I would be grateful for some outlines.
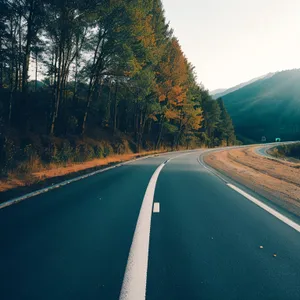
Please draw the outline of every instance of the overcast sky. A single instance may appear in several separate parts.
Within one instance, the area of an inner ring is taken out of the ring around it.
[[[167,18],[175,32],[189,61],[196,67],[198,78],[208,89],[227,88],[261,75],[276,71],[300,67],[300,0],[162,0],[165,8]]]

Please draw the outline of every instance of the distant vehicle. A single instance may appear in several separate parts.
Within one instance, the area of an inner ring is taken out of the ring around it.
[[[281,142],[281,138],[277,138],[276,137],[275,142]]]

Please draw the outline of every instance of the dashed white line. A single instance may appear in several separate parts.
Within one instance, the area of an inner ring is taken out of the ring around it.
[[[155,202],[153,208],[153,213],[159,213],[160,211],[160,203],[159,202]]]
[[[249,200],[257,205],[266,211],[280,220],[297,231],[300,232],[300,225],[299,225],[288,218],[277,211],[268,206],[260,201],[254,197],[245,192],[239,188],[229,183],[228,182],[227,186],[239,193]]]
[[[189,154],[191,153],[184,153],[177,156],[170,158],[159,166],[154,173],[151,178],[146,191],[140,211],[128,259],[119,300],[142,300],[146,298],[146,288],[147,280],[148,260],[149,246],[152,209],[156,209],[160,207],[158,202],[153,207],[155,189],[158,177],[161,171],[167,163],[176,158]]]
[[[146,298],[146,286],[147,278],[148,260],[149,244],[152,210],[154,195],[156,184],[159,174],[165,165],[163,162],[156,170],[151,178],[146,191],[141,208],[138,219],[130,251],[120,296],[120,300],[141,300]]]

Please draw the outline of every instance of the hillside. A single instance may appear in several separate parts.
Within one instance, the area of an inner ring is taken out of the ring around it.
[[[165,19],[162,1],[148,1],[146,6],[142,1],[104,1],[100,8],[97,1],[83,1],[75,0],[63,4],[59,1],[49,2],[40,1],[38,10],[25,1],[18,1],[13,9],[7,0],[1,5],[0,31],[1,39],[0,52],[0,178],[23,177],[47,169],[53,169],[94,160],[105,159],[109,156],[139,154],[143,152],[226,145],[231,145],[236,142],[232,122],[222,102],[213,100],[202,85],[198,85],[194,69],[181,49],[180,43]]]
[[[266,136],[267,141],[273,141],[276,137],[280,137],[284,140],[289,140],[300,139],[300,69],[294,69],[280,72],[269,78],[259,80],[244,87],[223,97],[225,105],[233,120],[237,134],[241,139],[245,141],[249,139],[257,142],[261,141],[262,136]]]
[[[228,89],[221,89],[213,91],[209,94],[215,99],[217,99],[242,88],[250,84],[259,80],[268,78],[273,76],[275,74],[273,73],[268,73],[268,74],[257,77],[250,80],[246,82],[241,83],[235,86]]]

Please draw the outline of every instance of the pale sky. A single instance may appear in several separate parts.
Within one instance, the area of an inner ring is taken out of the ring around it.
[[[167,19],[174,30],[175,35],[179,40],[184,52],[191,63],[195,66],[199,81],[203,83],[210,91],[219,88],[228,88],[240,83],[268,73],[287,69],[300,68],[300,0],[162,0],[164,5]]]

